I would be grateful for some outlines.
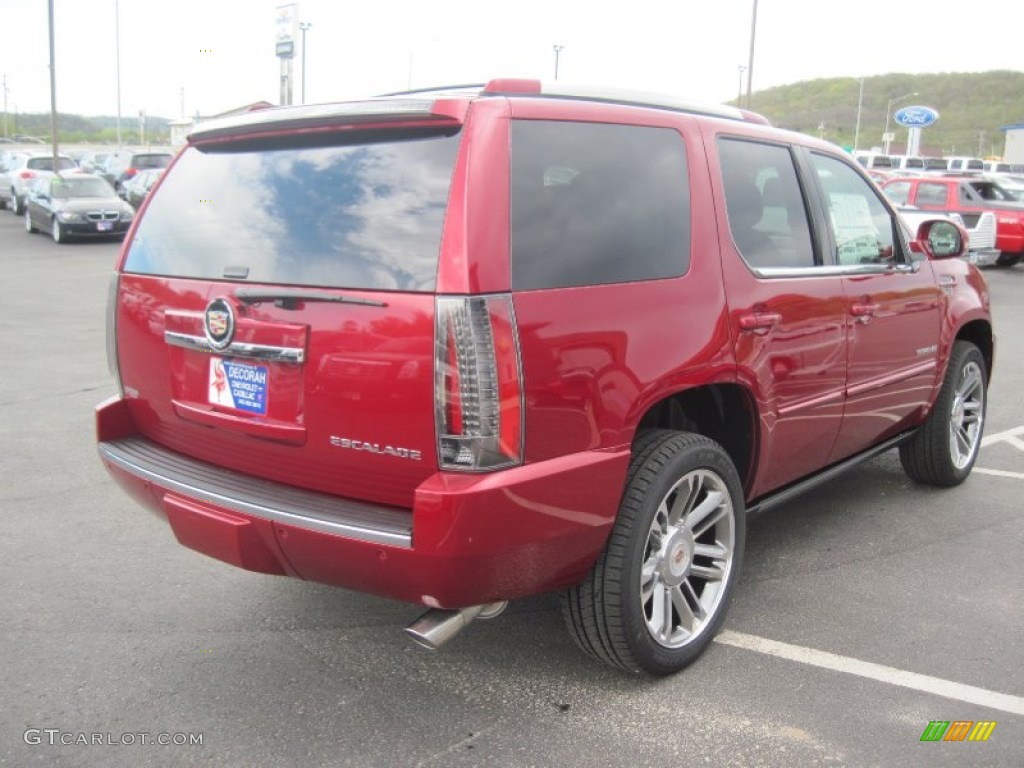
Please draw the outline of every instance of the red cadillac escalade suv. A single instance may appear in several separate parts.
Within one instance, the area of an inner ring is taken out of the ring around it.
[[[643,94],[565,89],[525,80],[493,80],[485,86],[394,95],[358,102],[267,110],[205,123],[195,131],[140,212],[111,281],[108,350],[119,393],[97,408],[98,450],[111,475],[133,498],[165,519],[181,544],[245,569],[306,579],[420,604],[430,609],[406,631],[435,648],[473,619],[496,616],[510,599],[560,589],[567,626],[583,651],[626,670],[668,675],[694,660],[720,627],[743,560],[746,513],[771,507],[865,459],[896,446],[908,475],[921,483],[955,486],[970,474],[981,440],[995,346],[986,285],[977,269],[963,260],[964,232],[950,221],[927,221],[911,233],[853,160],[826,142],[773,128],[755,114]]]

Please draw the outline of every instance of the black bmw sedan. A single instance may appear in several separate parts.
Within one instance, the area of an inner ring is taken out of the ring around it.
[[[62,243],[73,237],[123,237],[129,228],[134,215],[132,207],[118,197],[110,185],[98,176],[81,173],[71,173],[38,179],[30,189],[25,210],[25,230],[30,233],[42,230],[50,233],[55,242]]]

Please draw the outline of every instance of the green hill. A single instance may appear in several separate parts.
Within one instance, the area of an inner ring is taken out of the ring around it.
[[[58,113],[58,132],[61,142],[71,143],[78,142],[112,143],[117,137],[117,118],[112,116],[88,117],[72,114]],[[5,124],[9,135],[29,136],[49,140],[51,129],[49,113],[9,113],[4,117],[0,111],[0,136]],[[145,138],[148,143],[166,143],[169,139],[168,119],[148,116],[145,121]],[[121,116],[121,136],[125,143],[138,143],[140,126],[138,116]]]
[[[881,145],[888,99],[915,92],[919,94],[893,103],[893,113],[902,106],[923,105],[932,107],[940,113],[940,119],[922,133],[922,152],[931,155],[1002,155],[1005,135],[1000,129],[1006,125],[1024,122],[1024,72],[992,71],[982,73],[890,74],[865,78],[858,148],[865,149]],[[764,115],[776,125],[824,138],[842,146],[853,146],[857,119],[860,78],[834,78],[814,80],[753,92],[750,109]],[[897,134],[891,152],[902,152],[908,132],[890,121],[890,129]]]

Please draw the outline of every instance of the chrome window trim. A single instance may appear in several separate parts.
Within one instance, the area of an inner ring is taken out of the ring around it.
[[[856,265],[836,265],[805,267],[771,267],[751,268],[755,275],[759,277],[768,279],[791,278],[831,277],[861,276],[866,275],[881,275],[891,273],[903,273],[915,271],[912,265],[903,264],[895,265],[866,264]]]
[[[305,350],[301,348],[282,347],[269,345],[253,344],[234,341],[225,348],[216,348],[207,338],[171,331],[164,331],[165,342],[171,345],[227,357],[243,357],[276,362],[299,364],[305,362]]]

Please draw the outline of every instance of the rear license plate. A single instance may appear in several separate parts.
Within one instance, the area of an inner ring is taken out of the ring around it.
[[[109,221],[101,221],[97,223],[97,231],[110,231],[113,227],[113,223]]]
[[[268,366],[254,365],[212,356],[210,360],[209,376],[208,401],[213,404],[264,416],[267,411],[267,385],[269,378]]]

